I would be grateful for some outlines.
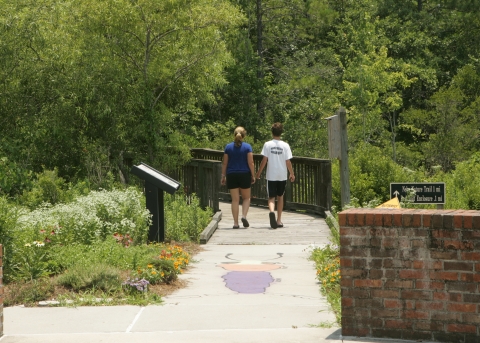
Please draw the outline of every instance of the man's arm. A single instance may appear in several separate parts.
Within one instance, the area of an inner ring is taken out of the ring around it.
[[[289,176],[290,181],[293,182],[295,181],[295,176],[293,172],[292,164],[290,160],[286,160],[286,165],[290,175]]]
[[[266,164],[267,164],[268,158],[267,156],[263,156],[263,158],[259,167],[259,169],[256,174],[256,178],[259,179],[260,179],[260,176]]]

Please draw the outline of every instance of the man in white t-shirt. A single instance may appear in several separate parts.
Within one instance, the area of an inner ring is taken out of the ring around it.
[[[267,184],[268,205],[270,211],[269,216],[271,228],[284,227],[281,218],[284,202],[284,196],[287,179],[288,177],[292,183],[295,179],[291,163],[292,153],[289,144],[281,140],[281,135],[283,132],[283,125],[277,122],[273,124],[271,130],[273,139],[265,143],[262,150],[263,157],[259,169],[255,175],[258,180],[266,164],[267,166],[266,174]],[[275,218],[275,200],[277,200],[277,218]]]

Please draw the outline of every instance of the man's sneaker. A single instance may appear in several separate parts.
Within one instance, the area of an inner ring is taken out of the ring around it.
[[[269,214],[270,224],[271,228],[275,229],[277,228],[277,224],[275,216],[275,213],[274,212],[270,212]]]
[[[241,220],[243,224],[244,227],[249,227],[249,223],[246,218],[243,218],[242,216]]]

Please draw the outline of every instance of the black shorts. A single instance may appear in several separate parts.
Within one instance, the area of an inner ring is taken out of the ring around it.
[[[252,173],[249,172],[245,173],[235,173],[227,174],[226,179],[226,184],[228,189],[232,189],[239,188],[246,189],[251,188],[251,174]]]
[[[273,181],[267,180],[267,193],[269,198],[271,198],[284,195],[287,181],[286,180],[282,181]]]

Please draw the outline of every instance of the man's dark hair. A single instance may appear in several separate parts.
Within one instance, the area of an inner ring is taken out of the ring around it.
[[[281,123],[277,122],[272,125],[271,129],[273,136],[274,136],[278,137],[282,135],[283,131],[283,125]]]

